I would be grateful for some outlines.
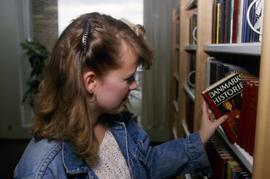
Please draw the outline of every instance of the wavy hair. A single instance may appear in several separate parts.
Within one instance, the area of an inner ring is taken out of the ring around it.
[[[153,57],[151,48],[148,45],[145,40],[143,31],[136,34],[133,29],[123,22],[115,19],[110,16],[97,13],[89,13],[80,16],[76,19],[66,28],[57,41],[53,49],[52,54],[44,74],[44,78],[41,82],[38,95],[36,97],[34,109],[34,120],[32,132],[36,139],[40,139],[45,138],[51,140],[60,140],[58,141],[68,140],[72,145],[77,154],[83,159],[87,161],[94,160],[97,154],[98,147],[98,143],[93,129],[96,122],[91,117],[91,111],[89,111],[89,105],[87,101],[87,93],[83,84],[82,74],[84,69],[90,69],[100,76],[104,75],[110,70],[120,67],[121,63],[120,58],[121,41],[123,40],[135,50],[139,57],[139,61],[145,68],[149,68]]]

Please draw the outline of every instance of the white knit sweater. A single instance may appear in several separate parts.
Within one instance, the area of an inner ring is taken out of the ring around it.
[[[100,146],[98,154],[98,161],[95,166],[91,166],[92,169],[95,173],[100,179],[129,179],[131,178],[128,166],[124,157],[120,150],[120,149],[115,139],[110,130],[106,130],[104,138]]]

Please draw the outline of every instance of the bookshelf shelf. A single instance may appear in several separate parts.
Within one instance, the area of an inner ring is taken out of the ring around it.
[[[184,85],[184,89],[185,91],[192,100],[194,103],[195,99],[195,90],[191,88],[185,83]]]
[[[177,130],[175,125],[173,128],[172,126],[172,131],[174,139],[177,139],[178,138],[177,134]]]
[[[261,52],[261,43],[244,43],[240,44],[214,44],[206,45],[204,48],[205,51],[209,53],[225,53],[234,54],[245,55],[260,56]]]
[[[177,101],[175,99],[173,102],[174,107],[176,112],[179,112],[179,106]]]
[[[186,9],[187,10],[193,9],[197,7],[197,0],[190,0],[187,2]]]
[[[217,131],[218,133],[223,139],[226,143],[231,149],[234,153],[241,161],[244,166],[252,173],[253,163],[253,157],[251,156],[240,147],[239,145],[235,144],[231,144],[229,141],[222,128],[218,128]]]
[[[188,131],[188,127],[186,121],[187,120],[182,120],[182,126],[187,137],[188,136],[190,135],[189,129]]]
[[[185,50],[191,52],[195,52],[197,48],[197,45],[191,44],[193,45],[187,45],[185,46]]]
[[[189,174],[185,174],[185,179],[192,179],[191,175]]]
[[[179,81],[179,74],[175,73],[174,74],[174,78],[178,81]]]

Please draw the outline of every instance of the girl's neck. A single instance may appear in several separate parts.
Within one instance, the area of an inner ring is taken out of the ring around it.
[[[97,124],[94,128],[94,133],[97,139],[99,144],[101,144],[105,135],[106,129],[106,125],[102,123],[97,123]]]

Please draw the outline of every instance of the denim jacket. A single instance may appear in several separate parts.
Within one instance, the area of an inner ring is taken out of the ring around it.
[[[170,141],[154,147],[149,145],[149,139],[145,131],[138,126],[134,118],[130,113],[121,113],[121,114],[107,117],[106,121],[108,121],[109,127],[117,142],[130,170],[132,178],[137,179],[141,179],[152,178],[156,179],[165,178],[180,174],[182,175],[193,171],[207,176],[211,174],[211,169],[202,143],[198,133],[195,133],[184,139],[179,139]],[[44,139],[37,141],[33,138],[28,145],[14,171],[14,178],[32,179],[33,178],[37,179],[68,178],[96,179],[98,178],[92,170],[86,164],[83,160],[78,157],[69,143],[56,141],[49,141]]]

